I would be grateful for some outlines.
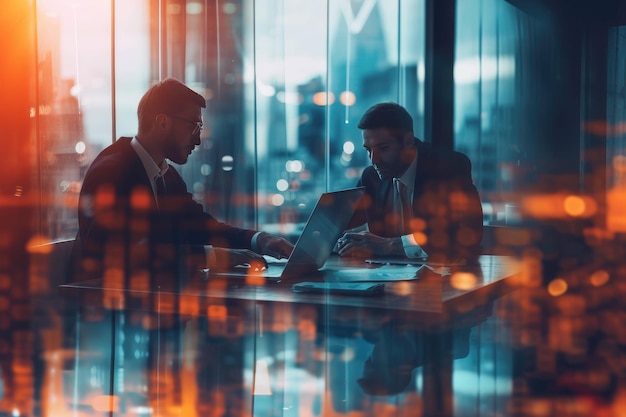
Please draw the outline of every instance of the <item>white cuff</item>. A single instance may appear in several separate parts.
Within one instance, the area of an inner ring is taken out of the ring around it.
[[[427,258],[428,254],[420,247],[412,234],[410,234],[401,236],[403,247],[405,254],[408,258]]]

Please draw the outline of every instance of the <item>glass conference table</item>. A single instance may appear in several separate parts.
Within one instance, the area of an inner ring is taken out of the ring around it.
[[[63,285],[60,291],[76,305],[66,338],[74,351],[65,372],[61,410],[68,415],[153,416],[267,416],[498,415],[504,413],[511,382],[511,356],[507,338],[507,324],[494,313],[494,303],[517,287],[521,273],[521,263],[513,257],[481,256],[475,264],[452,266],[447,276],[425,268],[420,269],[415,280],[387,282],[384,295],[371,297],[321,294],[293,293],[290,283],[268,284],[254,277],[240,282],[222,278],[197,279],[176,288],[148,289],[141,285],[105,284],[99,280]],[[325,267],[342,269],[349,265],[342,258],[331,258]]]

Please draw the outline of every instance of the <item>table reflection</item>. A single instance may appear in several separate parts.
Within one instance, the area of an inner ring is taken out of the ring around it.
[[[458,371],[467,379],[493,378],[488,367],[480,366],[480,332],[491,334],[500,324],[493,319],[491,305],[467,313],[465,319],[447,328],[425,329],[419,324],[388,311],[306,304],[276,304],[239,301],[227,304],[224,317],[187,317],[176,314],[156,314],[128,311],[81,314],[77,349],[82,352],[70,366],[76,379],[68,384],[65,394],[69,399],[67,410],[80,410],[82,415],[100,415],[105,412],[121,416],[151,415],[166,416],[323,416],[352,414],[378,416],[388,412],[430,415],[430,411],[437,411],[438,415],[451,415],[459,412],[459,405],[468,404],[472,413],[476,398],[483,394],[478,388],[473,392],[462,385],[457,397],[454,373]]]

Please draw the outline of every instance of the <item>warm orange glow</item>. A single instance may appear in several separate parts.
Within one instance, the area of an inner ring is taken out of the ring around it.
[[[604,285],[608,283],[610,277],[608,272],[604,270],[599,270],[594,272],[593,272],[590,277],[590,283],[594,286],[599,287]]]
[[[207,309],[207,315],[210,320],[221,320],[225,321],[227,317],[227,310],[225,306],[221,305],[210,305]]]
[[[131,206],[136,210],[145,210],[149,209],[152,200],[152,196],[148,190],[144,188],[137,188],[133,190],[131,197]]]
[[[339,98],[341,103],[345,106],[353,106],[356,102],[356,97],[354,93],[350,91],[345,91],[341,93]]]
[[[322,106],[329,105],[333,104],[335,100],[335,95],[331,92],[328,93],[324,92],[318,92],[313,95],[313,103],[319,106]]]
[[[119,289],[123,288],[124,282],[124,273],[122,269],[114,267],[110,267],[105,270],[103,284],[104,288],[109,289]]]
[[[181,14],[182,10],[182,9],[181,5],[177,4],[167,4],[167,9],[166,7],[167,14],[172,15],[176,15]]]
[[[425,233],[421,233],[417,232],[412,234],[413,238],[414,239],[416,244],[422,246],[426,244],[428,240],[428,238],[426,234]]]
[[[549,283],[548,288],[548,293],[553,296],[559,296],[564,294],[568,290],[568,286],[565,280],[564,280],[560,278],[556,278]]]
[[[555,197],[550,195],[537,195],[533,196],[527,196],[522,201],[522,210],[527,213],[532,217],[538,218],[553,217],[563,217],[564,213],[560,213],[554,209],[562,205],[555,206]]]
[[[176,312],[176,295],[164,293],[160,293],[158,296],[157,306],[158,310],[161,314],[170,314]]]
[[[573,217],[577,217],[581,215],[585,212],[585,202],[581,197],[572,195],[565,198],[564,202],[564,206],[566,213]]]
[[[186,315],[197,316],[200,310],[199,300],[198,297],[187,295],[181,294],[179,301],[179,310],[181,314]]]
[[[403,296],[407,296],[411,294],[412,287],[409,282],[405,281],[401,281],[392,286],[390,290],[388,291],[390,292],[397,295]]]
[[[414,218],[410,220],[410,224],[411,230],[418,231],[423,231],[426,227],[426,222],[421,218]]]
[[[119,396],[99,395],[91,398],[91,404],[94,410],[100,412],[119,412]]]
[[[263,276],[263,275],[258,272],[252,271],[250,271],[246,276],[245,281],[246,285],[255,286],[264,286],[266,282],[266,280]]]
[[[603,120],[594,120],[583,123],[582,130],[594,135],[599,136],[618,136],[626,133],[626,122],[619,122],[614,124],[610,124]]]
[[[613,232],[626,232],[626,186],[613,187],[608,193],[607,198],[607,229]]]
[[[533,218],[542,219],[563,219],[569,217],[590,217],[597,213],[597,204],[593,198],[586,196],[567,195],[560,193],[554,194],[542,194],[526,196],[521,202],[522,212]]]
[[[452,192],[449,196],[450,207],[454,210],[463,210],[469,208],[471,203],[470,199],[468,197],[467,193],[461,192]]]
[[[103,186],[98,189],[96,194],[94,203],[96,207],[101,208],[110,207],[114,205],[115,199],[115,189],[111,186]]]
[[[599,120],[590,121],[583,123],[583,130],[594,135],[599,136],[604,136],[608,134],[611,128],[605,121]]]
[[[303,340],[315,340],[315,337],[317,329],[315,324],[312,320],[308,319],[304,319],[299,322],[297,328],[298,326],[298,331]]]
[[[478,280],[475,274],[468,272],[456,272],[451,276],[450,281],[452,287],[462,290],[468,290],[474,288],[477,284]]]
[[[41,254],[47,254],[51,253],[52,249],[52,245],[45,245],[50,242],[49,237],[42,235],[34,235],[29,240],[26,245],[27,251],[32,254],[36,253]]]

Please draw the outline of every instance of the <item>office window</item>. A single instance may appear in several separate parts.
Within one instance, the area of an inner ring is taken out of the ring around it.
[[[608,29],[607,113],[606,128],[599,131],[606,134],[607,198],[607,228],[613,232],[623,233],[626,229],[624,222],[624,192],[626,188],[626,131],[624,123],[626,119],[626,101],[623,93],[626,86],[624,77],[626,61],[626,26],[621,26]]]
[[[297,234],[297,225],[304,222],[321,192],[354,186],[362,169],[368,162],[356,124],[366,108],[378,101],[391,100],[405,105],[415,117],[416,135],[423,136],[424,0],[396,1],[308,1],[246,0],[236,1],[148,0],[128,3],[91,1],[81,2],[40,1],[38,36],[41,116],[42,187],[44,191],[43,234],[52,239],[74,237],[77,228],[75,208],[82,177],[95,154],[121,136],[132,136],[136,131],[136,106],[142,94],[153,81],[176,76],[207,98],[202,143],[186,165],[178,167],[195,198],[220,219],[240,226],[260,228],[290,236]]]
[[[473,178],[483,200],[486,223],[514,221],[515,209],[512,193],[519,189],[521,172],[528,156],[524,150],[523,121],[527,115],[521,114],[525,108],[520,90],[524,88],[521,53],[522,36],[527,36],[528,17],[522,12],[503,0],[457,0],[456,42],[454,75],[455,81],[454,133],[455,148],[469,156],[473,166]]]
[[[418,135],[423,129],[424,1],[420,0],[383,2],[372,0],[356,2],[249,0],[240,2],[192,2],[187,2],[186,41],[184,49],[205,51],[195,60],[186,59],[186,81],[196,85],[209,98],[205,119],[209,127],[200,148],[181,170],[197,199],[205,204],[208,210],[230,223],[259,228],[292,237],[297,236],[298,228],[306,219],[321,192],[354,186],[362,169],[368,162],[356,124],[366,108],[378,101],[391,100],[404,104],[415,116]],[[189,15],[191,9],[205,20],[194,23],[196,18]]]
[[[41,207],[41,235],[52,240],[74,237],[77,230],[76,205],[82,179],[89,163],[98,152],[113,141],[117,135],[134,134],[136,127],[136,105],[142,92],[147,88],[149,76],[148,20],[147,3],[139,1],[128,2],[118,7],[113,21],[116,29],[112,34],[111,3],[95,0],[77,2],[55,1],[38,1],[37,13],[38,107]]]

